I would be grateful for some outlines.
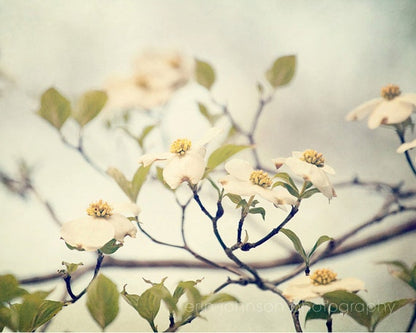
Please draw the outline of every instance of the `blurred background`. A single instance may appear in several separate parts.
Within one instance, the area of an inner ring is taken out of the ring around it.
[[[129,75],[135,56],[148,49],[177,50],[186,55],[209,62],[215,68],[217,79],[212,91],[215,99],[228,105],[231,113],[243,127],[249,127],[258,103],[257,82],[264,80],[264,73],[277,57],[293,54],[297,57],[296,75],[290,84],[277,90],[274,100],[265,108],[256,133],[257,148],[262,162],[269,165],[272,158],[289,156],[291,151],[312,148],[324,153],[326,160],[338,173],[332,178],[334,183],[352,180],[356,175],[365,180],[414,185],[415,181],[402,155],[395,153],[399,143],[394,131],[384,128],[369,130],[365,122],[347,123],[344,116],[356,106],[379,95],[381,87],[391,83],[398,84],[403,92],[416,92],[416,1],[325,1],[211,0],[95,1],[1,0],[0,5],[0,68],[1,72],[0,121],[0,169],[14,175],[18,160],[23,158],[33,169],[33,183],[40,194],[52,204],[60,220],[66,221],[82,216],[89,203],[102,198],[111,202],[127,200],[113,180],[98,173],[78,154],[61,143],[57,130],[34,113],[39,109],[41,94],[52,85],[73,101],[88,89],[101,89],[108,78],[114,75]],[[1,187],[0,274],[12,273],[21,278],[51,273],[61,268],[61,261],[94,263],[94,255],[68,250],[59,236],[59,229],[33,195],[23,199]],[[329,205],[325,197],[316,195],[302,204],[303,208],[289,227],[297,233],[308,249],[320,235],[337,236],[370,218],[377,212],[383,199],[373,192],[357,188],[341,189]],[[318,266],[334,269],[340,277],[354,276],[365,281],[367,291],[360,294],[368,303],[380,303],[409,296],[410,289],[389,275],[385,266],[375,264],[381,260],[403,260],[410,264],[415,259],[414,233],[400,238],[338,258],[321,262]],[[203,314],[207,320],[198,319],[182,331],[293,331],[290,313],[279,298],[251,287],[229,286],[225,291],[238,297],[242,305],[213,306]],[[165,142],[155,133],[149,137],[148,151],[164,151],[168,148],[164,143],[179,137],[200,138],[210,124],[198,114],[197,101],[207,102],[213,114],[218,111],[203,88],[192,82],[176,92],[158,116],[164,133]],[[129,177],[135,172],[141,151],[135,142],[121,130],[105,128],[103,114],[85,127],[85,152],[102,168],[117,167]],[[144,228],[159,239],[180,243],[180,211],[171,193],[157,183],[144,185],[138,200]],[[166,285],[171,289],[181,280],[205,278],[199,287],[207,294],[226,280],[227,274],[219,271],[165,268],[161,269],[142,268],[129,270],[103,269],[104,273],[118,284],[120,290],[125,283],[130,293],[141,293],[146,287],[142,277],[158,282],[167,275]],[[226,260],[210,229],[209,223],[192,203],[187,214],[187,236],[193,249],[215,260]],[[193,259],[187,254],[151,243],[143,234],[130,240],[113,256],[125,259]],[[61,312],[49,327],[50,331],[96,331],[100,329],[85,311],[84,299]],[[121,300],[121,312],[108,331],[148,331],[147,323]],[[273,259],[287,255],[290,244],[281,236],[262,247],[240,257],[250,261]],[[274,221],[284,218],[284,213],[266,205],[268,209],[266,222],[253,217],[245,223],[253,240],[273,228]],[[377,328],[383,331],[403,330],[412,313],[409,305],[390,317]],[[228,216],[220,227],[228,242],[232,242],[238,218],[232,204],[226,203]],[[334,320],[334,330],[360,331],[364,329],[347,317],[338,316]],[[52,297],[60,299],[65,283],[56,280],[32,288],[55,289]],[[137,112],[132,123],[136,132],[156,121]],[[200,195],[210,209],[214,209],[215,192],[206,187]],[[73,121],[68,121],[62,131],[74,143],[78,132]],[[288,272],[291,266],[263,271],[266,277],[277,278]],[[325,330],[323,321],[307,322],[306,330]],[[391,218],[370,230],[382,229],[400,220]],[[75,289],[84,287],[90,276],[86,276],[75,283]],[[190,193],[184,186],[178,194],[184,201]],[[159,327],[168,327],[167,316],[160,316]],[[217,147],[215,142],[207,148],[211,151]]]

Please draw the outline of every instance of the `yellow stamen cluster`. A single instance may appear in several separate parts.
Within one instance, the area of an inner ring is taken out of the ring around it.
[[[139,88],[146,89],[150,89],[149,79],[144,76],[137,76],[135,79],[135,83]]]
[[[310,149],[305,151],[304,151],[302,156],[301,159],[302,160],[308,163],[316,165],[318,167],[323,167],[324,165],[325,160],[322,153],[318,153],[318,152],[312,149]]]
[[[87,214],[91,216],[102,217],[108,217],[112,215],[112,209],[110,205],[106,202],[101,201],[100,199],[99,201],[95,203],[91,203],[87,209]]]
[[[314,285],[326,285],[336,280],[337,276],[338,275],[334,272],[328,269],[322,268],[324,269],[318,269],[311,274],[310,277]]]
[[[253,184],[258,185],[262,187],[267,188],[271,186],[272,185],[272,181],[268,174],[265,171],[261,170],[256,170],[252,172],[249,179]]]
[[[178,156],[183,156],[191,147],[191,141],[187,139],[177,139],[171,144],[170,148],[170,152],[176,154],[180,155]]]
[[[391,100],[400,95],[401,93],[399,86],[391,84],[387,86],[386,86],[381,89],[381,95],[384,99]]]

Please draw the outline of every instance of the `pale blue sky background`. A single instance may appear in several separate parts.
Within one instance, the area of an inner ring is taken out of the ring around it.
[[[395,153],[399,143],[393,132],[386,129],[369,130],[364,123],[345,123],[345,114],[355,106],[378,95],[382,86],[391,83],[399,84],[403,92],[416,92],[416,70],[416,1],[201,1],[45,1],[1,0],[0,5],[0,69],[14,79],[15,85],[4,87],[0,102],[0,167],[11,172],[16,158],[23,157],[36,167],[35,183],[41,193],[54,204],[60,218],[65,221],[80,216],[89,202],[101,198],[118,202],[125,198],[112,181],[97,174],[75,153],[62,145],[54,129],[36,116],[40,94],[52,85],[73,99],[87,89],[100,88],[109,75],[128,72],[133,56],[147,47],[176,48],[211,63],[218,73],[213,92],[217,99],[228,103],[235,119],[248,125],[257,103],[255,84],[276,57],[296,53],[298,64],[295,78],[289,86],[280,89],[260,120],[257,138],[260,156],[264,162],[279,156],[288,156],[292,150],[311,148],[324,152],[328,163],[338,172],[333,181],[347,180],[358,174],[364,179],[414,183],[403,156]],[[59,239],[58,230],[33,197],[26,201],[9,195],[1,186],[0,199],[2,209],[0,241],[4,250],[0,256],[0,273],[12,272],[23,278],[36,273],[50,273],[59,268],[61,260],[91,262],[87,254],[70,252]],[[325,197],[316,196],[306,203],[291,227],[309,247],[321,233],[336,236],[372,216],[380,203],[379,197],[364,191],[341,190],[329,206]],[[242,299],[243,305],[220,309],[214,307],[205,313],[208,320],[196,321],[183,330],[278,331],[293,330],[289,314],[276,297],[249,287],[237,287],[226,290]],[[362,296],[370,302],[381,302],[409,296],[409,290],[389,276],[385,268],[374,264],[377,260],[402,258],[410,262],[414,256],[414,235],[405,237],[340,259],[322,262],[322,266],[334,268],[341,276],[355,276],[365,281],[368,291]],[[130,176],[136,168],[140,151],[121,132],[107,133],[98,121],[87,128],[85,141],[88,152],[101,167],[116,166]],[[169,139],[179,136],[199,137],[208,125],[198,116],[195,101],[206,98],[202,89],[193,84],[179,91],[167,109],[163,121]],[[158,237],[179,239],[179,213],[169,194],[149,186],[144,189],[139,199],[146,228]],[[208,271],[147,270],[123,271],[105,270],[105,274],[122,285],[127,283],[129,292],[141,292],[145,287],[141,276],[157,281],[168,275],[168,286],[172,288],[178,280],[206,277],[200,287],[207,293],[226,279],[226,274]],[[210,235],[210,227],[193,205],[188,218],[190,244],[212,258],[223,259],[219,246]],[[154,245],[141,235],[117,253],[117,257],[144,259],[189,258],[182,253]],[[91,318],[80,319],[86,308],[80,303],[65,309],[51,326],[52,330],[94,331],[99,329]],[[108,330],[148,330],[146,323],[122,302],[122,312]],[[385,330],[404,329],[411,310],[406,307],[379,327]],[[275,241],[249,254],[251,260],[273,258],[284,250]],[[265,224],[256,220],[249,221],[253,239],[284,214],[273,210]],[[349,318],[335,318],[335,329],[360,330]],[[310,322],[306,330],[323,330],[323,323]],[[235,227],[235,218],[224,222],[224,233]],[[75,127],[69,122],[63,130],[71,137]],[[288,270],[267,271],[266,276],[276,277]],[[63,283],[55,282],[59,287],[53,296],[59,297]],[[161,317],[161,328],[167,324],[166,319]]]

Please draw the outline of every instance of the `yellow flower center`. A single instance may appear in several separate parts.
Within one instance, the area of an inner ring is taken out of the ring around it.
[[[338,274],[328,269],[323,268],[325,269],[318,269],[311,274],[310,277],[314,285],[326,285],[336,280]]]
[[[183,156],[191,147],[191,141],[187,139],[177,139],[171,144],[170,148],[170,152],[176,154],[180,156]]]
[[[101,200],[99,200],[99,201],[95,203],[91,203],[87,209],[87,214],[91,216],[102,217],[108,217],[112,215],[112,209],[108,203]]]
[[[256,170],[252,172],[249,179],[253,184],[258,185],[262,187],[267,188],[271,186],[272,185],[272,181],[268,174],[265,171],[261,170]]]
[[[384,99],[389,100],[391,100],[400,95],[401,93],[399,86],[391,84],[387,86],[386,86],[381,89],[381,95]]]
[[[323,167],[324,165],[325,160],[322,153],[318,153],[318,152],[312,149],[311,149],[304,151],[303,154],[300,159],[306,162],[317,166],[318,167]]]

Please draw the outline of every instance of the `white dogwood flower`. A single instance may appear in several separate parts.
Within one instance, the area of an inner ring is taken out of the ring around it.
[[[145,52],[138,57],[135,61],[132,75],[124,78],[116,77],[110,78],[104,86],[109,98],[106,106],[106,110],[117,109],[131,109],[136,108],[148,110],[165,104],[170,98],[174,92],[186,84],[192,76],[194,60],[184,56],[177,52],[163,52],[154,50]]]
[[[219,135],[223,131],[219,128],[213,126],[202,139],[193,143],[188,139],[184,138],[178,139],[171,144],[169,152],[145,154],[139,158],[139,163],[146,167],[155,161],[162,160],[167,160],[166,164],[163,170],[163,179],[172,189],[176,189],[182,182],[188,181],[190,184],[195,185],[201,180],[204,174],[206,165],[205,156],[206,152],[205,145]]]
[[[303,152],[293,151],[291,157],[285,158],[278,158],[273,160],[276,167],[278,169],[284,164],[288,166],[295,174],[302,177],[306,180],[311,182],[319,191],[329,199],[337,195],[327,175],[328,174],[335,174],[334,169],[325,163],[325,160],[322,154],[310,149]]]
[[[250,196],[259,195],[277,206],[286,204],[295,205],[297,199],[289,194],[286,189],[282,188],[271,189],[272,181],[268,174],[262,170],[254,170],[246,160],[234,159],[225,164],[225,170],[230,174],[219,180],[226,193],[234,194],[242,196]]]
[[[328,269],[318,269],[309,276],[304,276],[294,279],[283,292],[284,296],[291,301],[298,300],[308,300],[320,297],[324,294],[332,291],[341,290],[352,292],[356,292],[365,289],[364,282],[358,279],[353,277],[341,279],[337,279],[337,274]]]
[[[368,116],[368,127],[373,130],[382,124],[397,124],[406,121],[416,109],[416,94],[413,93],[401,94],[400,88],[396,85],[389,85],[381,89],[381,98],[376,98],[362,104],[346,115],[346,120],[350,121],[355,120],[360,120]]]
[[[114,239],[119,243],[123,243],[126,236],[135,237],[137,230],[130,220],[120,213],[127,211],[137,217],[140,210],[137,205],[132,203],[119,205],[113,208],[107,202],[99,201],[91,204],[87,209],[88,216],[83,217],[64,223],[61,229],[61,237],[69,245],[80,250],[93,251],[100,249],[107,243]]]

